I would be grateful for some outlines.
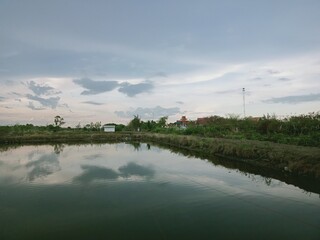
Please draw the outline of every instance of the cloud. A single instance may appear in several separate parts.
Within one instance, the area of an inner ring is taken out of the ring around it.
[[[142,119],[157,119],[164,116],[170,116],[180,113],[180,109],[178,107],[170,108],[164,108],[160,106],[157,106],[153,108],[142,108],[140,107],[132,111],[125,111],[127,112],[121,111],[115,111],[115,114],[120,117],[125,118],[131,118],[135,115],[139,115]]]
[[[21,115],[37,124],[46,124],[42,111],[31,111],[31,109],[42,108],[53,109],[41,105],[39,101],[27,99],[24,95],[29,94],[43,98],[61,97],[56,109],[62,108],[62,103],[67,102],[74,112],[69,118],[68,125],[77,124],[80,120],[90,122],[96,119],[105,119],[107,112],[122,111],[123,116],[139,107],[154,107],[158,105],[166,107],[179,107],[182,111],[187,110],[188,117],[193,118],[200,117],[199,111],[206,112],[212,111],[223,116],[227,113],[238,112],[242,109],[241,87],[248,87],[253,95],[245,101],[253,102],[250,107],[251,115],[261,115],[267,112],[283,113],[298,112],[308,112],[318,108],[318,102],[313,102],[304,107],[285,104],[275,107],[271,104],[261,103],[262,100],[291,95],[301,95],[318,92],[319,64],[319,46],[320,33],[319,28],[320,16],[318,12],[320,1],[313,1],[311,5],[298,1],[288,5],[286,1],[270,0],[278,5],[275,10],[269,2],[246,4],[236,0],[232,6],[224,1],[205,1],[201,4],[195,1],[189,1],[185,5],[173,0],[170,9],[159,1],[147,1],[142,8],[132,1],[120,1],[110,7],[109,1],[98,1],[94,4],[71,1],[71,8],[76,7],[76,12],[64,7],[63,1],[34,1],[35,3],[26,4],[9,1],[0,8],[1,22],[0,80],[1,91],[0,96],[8,98],[0,102],[2,106],[11,104],[13,111],[2,111],[0,123],[21,122]],[[123,21],[123,16],[117,13],[129,5],[130,10],[126,16],[130,21]],[[237,88],[239,93],[215,94],[214,92]],[[92,107],[98,108],[103,106],[107,108],[103,111],[92,112]],[[115,122],[126,123],[124,118],[117,118],[113,113]],[[63,91],[58,95],[46,95],[51,91]],[[60,16],[63,21],[53,21],[55,15]],[[151,111],[150,118],[159,119],[157,115]],[[287,77],[293,80],[288,82],[277,79]],[[22,103],[16,102],[11,98],[22,98]],[[94,102],[106,103],[101,106],[95,106]],[[142,84],[149,80],[153,82],[148,86]],[[25,18],[25,12],[34,17]],[[185,105],[175,102],[179,100],[184,101]],[[275,24],[279,19],[284,19],[280,24]],[[159,19],[166,14],[159,25]],[[109,97],[108,102],[101,97]],[[21,86],[20,81],[24,81],[25,85]],[[20,93],[15,96],[12,91]],[[230,17],[225,17],[226,11]],[[288,9],[285,13],[281,9]],[[30,100],[32,105],[27,106]]]
[[[4,101],[5,99],[5,98],[0,96],[0,101]]]
[[[83,173],[73,178],[74,183],[75,182],[86,183],[91,183],[98,180],[114,180],[118,178],[119,177],[125,177],[127,178],[133,176],[138,176],[147,178],[153,177],[154,173],[155,173],[154,170],[148,167],[142,166],[132,162],[131,162],[126,165],[120,167],[118,172],[110,168],[100,167],[102,166],[82,165],[81,167],[83,171]]]
[[[275,75],[280,73],[280,71],[271,69],[268,69],[267,72],[268,73],[272,75]]]
[[[87,89],[80,94],[83,95],[92,95],[99,94],[104,92],[108,92],[113,90],[119,86],[119,83],[116,81],[94,81],[88,78],[84,78],[80,79],[74,79],[73,82]]]
[[[102,105],[105,103],[100,103],[92,101],[85,101],[81,103],[83,103],[93,105]]]
[[[11,92],[12,95],[19,96],[19,97],[23,96],[23,94],[15,92]]]
[[[26,166],[28,169],[31,168],[33,169],[28,173],[27,180],[32,181],[36,179],[41,177],[45,177],[51,174],[60,170],[61,170],[60,164],[58,158],[56,154],[52,153],[53,154],[45,154],[41,156],[38,160],[27,163]]]
[[[47,85],[43,85],[35,83],[34,81],[31,81],[27,83],[28,88],[32,91],[33,91],[34,94],[38,96],[45,95],[49,95],[61,93],[62,92],[56,92],[54,88]]]
[[[117,172],[109,168],[106,168],[98,166],[82,165],[81,167],[84,171],[81,175],[77,176],[72,180],[76,182],[86,183],[90,183],[97,180],[106,180],[117,179],[119,175]]]
[[[93,95],[111,91],[119,87],[118,91],[125,94],[130,97],[133,97],[138,94],[145,92],[149,92],[154,87],[152,82],[147,81],[136,84],[131,84],[127,82],[120,83],[117,81],[95,81],[88,78],[84,78],[80,79],[74,79],[73,82],[78,85],[82,86],[82,87],[87,89],[80,94],[83,95]],[[89,104],[91,103],[86,102]]]
[[[52,87],[45,84],[38,84],[34,81],[30,81],[25,84],[23,83],[25,85],[34,93],[34,95],[30,94],[24,95],[27,99],[31,100],[27,106],[29,109],[36,110],[43,110],[47,107],[54,109],[58,106],[60,99],[60,97],[55,97],[45,98],[40,96],[47,96],[61,93],[60,91],[56,91],[55,88]],[[37,102],[42,106],[35,106],[34,102],[33,101]],[[18,96],[21,96],[21,94],[14,92],[11,93]],[[21,102],[21,99],[17,99],[15,100]]]
[[[35,107],[33,103],[31,102],[30,101],[27,107],[33,110],[43,110],[46,108],[39,107]]]
[[[235,89],[223,90],[214,92],[214,93],[219,94],[225,95],[226,94],[243,94],[243,92],[242,88],[240,89]],[[245,90],[245,95],[249,96],[251,95],[251,91]]]
[[[280,81],[285,81],[283,82],[290,81],[292,80],[290,78],[283,77],[278,79]]]
[[[125,94],[130,97],[134,97],[136,95],[144,92],[148,92],[154,88],[154,87],[153,83],[147,81],[142,83],[137,84],[133,84],[125,83],[121,84],[121,87],[119,88],[119,92],[121,92]]]
[[[231,90],[224,90],[214,92],[217,94],[227,94],[238,93],[242,93],[242,91],[233,89],[229,89]]]
[[[268,99],[263,101],[263,102],[268,103],[284,103],[295,104],[305,102],[309,102],[320,101],[320,93],[316,94],[302,95],[293,96],[290,96],[275,98]]]
[[[30,100],[36,101],[40,103],[41,105],[45,107],[49,107],[53,109],[55,109],[58,105],[60,98],[60,97],[41,98],[41,97],[30,95],[32,94],[27,94],[26,97]]]
[[[153,169],[143,166],[137,164],[133,162],[131,162],[126,165],[119,168],[119,171],[123,177],[129,177],[133,175],[135,176],[148,177],[152,177],[154,174],[155,173]]]
[[[177,104],[183,105],[185,103],[181,101],[176,101]]]
[[[169,76],[164,72],[158,72],[149,77],[149,79],[152,78],[166,78]]]

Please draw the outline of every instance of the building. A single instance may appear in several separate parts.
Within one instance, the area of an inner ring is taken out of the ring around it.
[[[116,128],[115,124],[106,124],[103,126],[104,132],[115,132],[115,126]]]
[[[185,129],[187,126],[189,122],[189,120],[187,120],[186,116],[182,116],[180,120],[177,120],[175,124],[180,128]]]

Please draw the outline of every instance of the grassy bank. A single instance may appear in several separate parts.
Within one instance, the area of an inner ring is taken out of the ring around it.
[[[320,149],[313,147],[306,147],[272,143],[273,142],[268,142],[249,140],[240,140],[228,139],[210,138],[191,136],[172,135],[164,134],[145,134],[141,137],[145,140],[179,148],[182,148],[198,152],[203,152],[209,156],[221,156],[234,161],[243,162],[264,168],[274,169],[273,170],[286,172],[294,175],[310,177],[320,179]]]
[[[22,134],[0,135],[0,144],[30,144],[53,143],[82,143],[99,142],[118,141],[122,141],[135,140],[135,138],[140,139],[140,136],[136,136],[135,134],[123,132],[119,133],[89,132],[82,131],[64,130],[65,131],[51,132],[52,131],[44,132],[38,132],[26,134]]]
[[[304,146],[320,147],[320,112],[315,112],[304,115],[293,116],[285,118],[279,118],[274,115],[268,115],[257,118],[240,118],[237,116],[222,117],[218,116],[212,116],[199,119],[196,121],[191,121],[184,119],[184,123],[178,121],[176,124],[166,124],[166,118],[160,118],[158,122],[152,121],[143,122],[137,115],[126,127],[127,130],[133,130],[140,129],[141,131],[148,132],[182,135],[230,139],[268,141],[277,143]]]
[[[51,132],[46,132],[30,134],[14,135],[0,135],[0,144],[25,144],[48,143],[80,143],[99,142],[122,141],[140,141],[157,143],[171,147],[176,147],[182,149],[187,149],[199,153],[203,153],[207,156],[220,156],[236,162],[249,164],[259,167],[283,172],[289,174],[300,176],[306,176],[311,178],[320,179],[320,148],[312,147],[297,146],[252,140],[242,140],[219,138],[213,138],[193,136],[188,136],[171,134],[141,133],[126,132],[114,133],[92,132],[71,131]]]

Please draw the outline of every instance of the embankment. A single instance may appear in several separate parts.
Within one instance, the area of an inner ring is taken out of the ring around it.
[[[248,140],[237,140],[213,138],[207,138],[190,136],[155,134],[144,134],[141,138],[146,141],[154,142],[169,146],[186,149],[197,152],[204,153],[208,156],[218,156],[227,158],[233,161],[242,162],[255,166],[280,171],[287,172],[293,175],[300,176],[304,176],[312,178],[320,179],[320,148],[312,147],[305,147],[267,142]]]
[[[56,143],[75,143],[108,142],[127,141],[131,139],[135,141],[135,134],[129,132],[127,133],[108,133],[100,132],[64,131],[56,132],[48,132],[29,134],[25,134],[17,135],[19,134],[11,135],[0,136],[0,144],[44,144],[49,143],[47,144]],[[137,138],[138,140],[141,138],[138,134]]]
[[[320,148],[314,147],[306,147],[251,140],[235,140],[229,139],[209,138],[190,136],[164,134],[146,133],[134,133],[128,132],[124,133],[82,132],[57,132],[55,133],[50,133],[23,135],[0,136],[0,144],[33,144],[56,143],[77,143],[121,141],[132,141],[151,142],[182,149],[186,149],[200,153],[204,153],[205,156],[220,156],[239,163],[243,162],[250,165],[267,169],[279,171],[294,175],[307,177],[320,180]]]

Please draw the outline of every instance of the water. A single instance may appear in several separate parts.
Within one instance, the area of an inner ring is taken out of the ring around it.
[[[133,145],[123,143],[119,144],[86,145],[24,146],[10,149],[0,152],[0,239],[172,239],[320,239],[320,200],[319,195],[271,178],[267,178],[216,165],[209,161],[174,153],[168,150],[146,144]]]

